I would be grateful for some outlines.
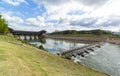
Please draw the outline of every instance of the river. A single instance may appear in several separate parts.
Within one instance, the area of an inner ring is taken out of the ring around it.
[[[52,53],[58,53],[59,52],[68,50],[73,48],[80,47],[87,45],[88,44],[74,42],[72,41],[60,40],[52,39],[48,38],[50,39],[46,39],[45,43],[37,42],[31,42],[31,44],[35,44],[36,46],[40,46],[41,45],[48,51]]]
[[[98,71],[106,73],[112,76],[120,76],[120,46],[118,45],[117,45],[106,43],[105,45],[98,49],[93,52],[88,53],[90,54],[85,55],[85,57],[81,57],[81,56],[73,58],[75,57],[73,57],[71,58],[75,60],[73,61],[78,61],[82,64],[91,68],[98,70]],[[50,39],[46,39],[46,42],[45,43],[35,42],[31,42],[31,44],[36,44],[34,45],[39,46],[41,45],[48,51],[52,53],[55,53],[67,50],[73,48],[78,47],[82,47],[89,44],[84,43],[79,43],[70,41],[60,40]]]

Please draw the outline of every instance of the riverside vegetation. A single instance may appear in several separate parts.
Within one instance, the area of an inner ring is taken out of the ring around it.
[[[48,36],[55,36],[62,37],[60,36],[65,37],[80,37],[93,38],[107,38],[105,37],[109,38],[120,39],[120,35],[113,34],[115,33],[107,30],[95,29],[97,30],[88,30],[90,31],[84,30],[81,31],[71,30],[57,31],[53,32],[48,34]]]
[[[86,67],[80,64],[76,64],[71,61],[60,57],[54,54],[48,53],[50,52],[43,51],[37,48],[21,42],[22,41],[17,40],[14,38],[2,35],[0,35],[0,76],[108,76],[108,75],[101,73]]]
[[[5,20],[4,18],[3,20],[1,13],[0,16],[0,34],[4,34],[8,33],[8,25]]]

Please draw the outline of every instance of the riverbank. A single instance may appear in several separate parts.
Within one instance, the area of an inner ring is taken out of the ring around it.
[[[120,45],[120,39],[118,38],[111,37],[97,36],[99,37],[93,36],[87,36],[89,37],[82,36],[84,37],[80,36],[82,37],[76,36],[61,36],[63,35],[59,36],[53,35],[49,35],[45,37],[50,38],[63,40],[66,40],[78,42],[91,43],[101,42],[105,42],[113,44],[117,44]]]
[[[76,64],[69,60],[62,58],[58,56],[45,51],[41,50],[29,45],[22,43],[22,42],[15,39],[11,37],[0,35],[0,76],[108,76],[108,75],[101,73],[86,67],[80,64],[81,65]]]
[[[69,37],[65,36],[45,36],[48,38],[59,39],[63,40],[67,40],[79,42],[81,41],[90,43],[93,42],[91,43],[96,42],[106,42],[107,40],[107,38],[102,38],[104,37],[99,38],[95,37],[97,38],[93,37],[78,37],[72,36],[74,37],[67,36]]]

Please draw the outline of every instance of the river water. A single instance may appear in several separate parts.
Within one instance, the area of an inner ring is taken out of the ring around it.
[[[88,44],[74,42],[70,41],[61,40],[51,39],[46,39],[45,43],[37,42],[31,42],[31,44],[35,44],[36,46],[40,46],[41,45],[48,51],[52,53],[55,53],[68,50],[73,48],[80,47],[87,45]]]
[[[71,58],[75,60],[73,61],[77,61],[82,62],[80,63],[91,68],[98,70],[98,71],[106,73],[112,76],[120,76],[120,45],[116,45],[107,43],[105,45],[98,49],[97,49],[93,52],[91,52],[83,57],[79,56],[74,58],[73,57]],[[31,44],[35,44],[37,46],[43,45],[44,48],[50,52],[55,53],[62,51],[63,51],[73,48],[77,47],[81,47],[86,45],[88,45],[84,43],[68,42],[70,41],[60,40],[50,39],[46,39],[46,43],[35,42],[31,42]]]

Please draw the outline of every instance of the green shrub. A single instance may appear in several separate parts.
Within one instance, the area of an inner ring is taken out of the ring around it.
[[[70,60],[71,60],[71,57],[70,56],[66,56],[63,58]]]

